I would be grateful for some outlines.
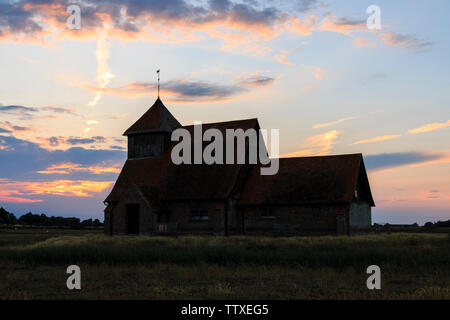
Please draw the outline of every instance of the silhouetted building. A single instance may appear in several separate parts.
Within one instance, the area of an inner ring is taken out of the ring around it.
[[[279,172],[274,175],[260,175],[260,165],[242,164],[174,164],[171,160],[171,151],[176,142],[171,142],[171,133],[177,128],[184,128],[193,135],[194,126],[182,126],[158,98],[150,109],[124,133],[128,138],[128,158],[111,192],[105,200],[105,233],[113,235],[124,234],[215,234],[219,235],[263,233],[270,234],[346,234],[367,232],[371,225],[371,209],[374,205],[362,155],[357,154],[309,157],[279,158]],[[225,122],[203,124],[203,131],[214,127],[225,135],[226,129],[260,129],[257,118]]]

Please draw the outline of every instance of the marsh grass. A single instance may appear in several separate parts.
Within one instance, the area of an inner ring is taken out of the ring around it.
[[[450,299],[450,243],[446,234],[404,234],[400,233],[351,237],[279,237],[241,236],[223,237],[201,236],[160,237],[130,236],[110,237],[96,233],[68,232],[50,235],[23,235],[19,232],[13,236],[0,233],[0,299],[199,299]],[[65,285],[67,265],[78,264],[82,270],[82,291],[68,291]],[[366,267],[372,264],[380,265],[382,272],[382,290],[368,290],[366,286]]]
[[[124,236],[112,237],[96,234],[89,234],[85,236],[59,236],[29,244],[6,246],[0,246],[0,256],[2,260],[36,265],[45,264],[96,263],[94,264],[129,265],[168,263],[183,265],[203,263],[222,266],[245,265],[275,265],[343,268],[374,264],[387,264],[402,268],[437,265],[450,267],[450,243],[446,240],[447,236],[439,234],[399,234],[371,235],[355,237],[288,237],[282,238],[237,236],[229,237],[197,236],[165,237]]]

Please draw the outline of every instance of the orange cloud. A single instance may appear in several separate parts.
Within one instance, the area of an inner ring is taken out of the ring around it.
[[[306,143],[300,146],[301,150],[289,153],[283,154],[282,153],[281,157],[293,157],[319,155],[326,155],[330,153],[331,149],[335,142],[335,141],[342,132],[334,130],[321,134],[306,138]]]
[[[30,199],[24,198],[17,196],[13,196],[10,194],[14,192],[15,191],[7,190],[0,190],[0,202],[11,203],[34,203],[41,202],[44,200],[38,199]],[[0,186],[1,188],[1,184]]]
[[[373,46],[373,44],[364,39],[360,38],[356,38],[358,39],[355,39],[355,42],[356,46],[361,47],[369,47]]]
[[[342,122],[351,120],[359,118],[357,117],[345,117],[332,122],[320,124],[317,124],[312,127],[314,129],[318,129],[320,128],[332,126],[338,124]]]
[[[350,33],[355,32],[367,31],[366,21],[352,20],[345,18],[338,19],[335,15],[329,14],[325,18],[320,24],[319,29],[321,31],[328,31],[335,32],[347,35]]]
[[[45,195],[70,196],[73,197],[90,197],[94,193],[98,193],[110,187],[115,181],[100,181],[78,180],[66,180],[44,181],[27,181],[15,182],[8,180],[0,179],[0,201],[11,202],[40,202],[44,200],[40,199],[29,199],[28,196]]]
[[[302,35],[309,35],[314,31],[314,27],[318,18],[315,16],[310,16],[310,18],[309,19],[301,20],[297,17],[293,16],[291,16],[285,23],[284,25],[286,29],[293,33],[296,33]]]
[[[33,126],[21,126],[13,125],[11,122],[7,121],[0,121],[0,128],[10,132],[11,133],[24,133],[37,132],[38,130],[39,129]]]
[[[358,141],[353,143],[354,144],[356,145],[359,144],[369,143],[383,141],[394,139],[402,136],[402,134],[398,134],[396,135],[386,135],[372,138]]]
[[[450,125],[450,120],[446,121],[448,122],[440,123],[433,123],[424,125],[418,128],[408,130],[408,133],[422,133],[432,131],[443,128],[449,127]]]
[[[68,162],[69,163],[62,163],[53,165],[42,171],[38,171],[38,173],[43,174],[70,174],[74,172],[87,172],[95,174],[112,173],[120,173],[121,168],[115,167],[94,166],[84,167],[80,165]]]
[[[288,65],[295,65],[292,62],[287,60],[287,56],[290,54],[289,51],[283,50],[281,50],[280,53],[276,54],[274,57],[275,60],[283,64]]]
[[[314,78],[315,76],[316,80],[322,80],[324,72],[326,71],[319,67],[318,67],[313,70]]]

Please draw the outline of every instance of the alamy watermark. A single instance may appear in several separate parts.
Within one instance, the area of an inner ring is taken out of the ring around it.
[[[81,29],[81,9],[79,5],[80,1],[70,1],[72,4],[67,7],[66,12],[70,14],[70,15],[67,19],[67,28],[73,30],[77,30]]]
[[[367,268],[366,272],[367,274],[371,274],[368,278],[366,282],[366,285],[369,290],[373,290],[375,289],[380,290],[381,288],[381,270],[379,266],[377,265],[371,265]]]
[[[66,272],[68,274],[70,274],[66,282],[66,285],[69,290],[81,290],[81,270],[79,266],[77,265],[71,265],[67,267]]]
[[[269,158],[265,143],[268,137],[268,130],[264,129],[257,130],[252,128],[246,130],[240,129],[226,129],[224,138],[222,131],[215,128],[208,129],[203,132],[202,122],[195,121],[194,124],[194,135],[192,138],[190,131],[184,128],[179,128],[173,131],[171,140],[179,142],[173,148],[171,154],[172,162],[177,165],[182,164],[245,164],[255,164],[259,163],[263,165],[260,169],[261,175],[273,175],[277,173],[279,168],[279,129],[270,129],[270,155],[274,158]],[[204,148],[204,142],[210,142]]]
[[[366,9],[366,13],[371,15],[367,18],[366,24],[368,29],[371,30],[380,30],[381,28],[381,10],[379,6],[375,5],[371,5]]]

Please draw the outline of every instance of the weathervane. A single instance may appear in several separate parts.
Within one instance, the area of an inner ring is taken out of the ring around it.
[[[157,72],[158,78],[158,97],[159,99],[160,85],[160,69],[159,69],[155,72]]]

